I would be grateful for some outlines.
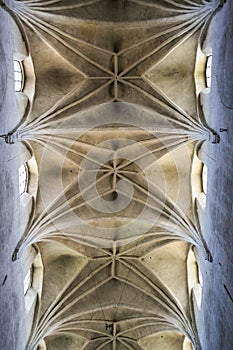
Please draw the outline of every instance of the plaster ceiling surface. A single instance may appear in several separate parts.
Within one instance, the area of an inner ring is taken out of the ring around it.
[[[33,244],[40,253],[43,261],[43,286],[34,311],[34,319],[26,349],[71,350],[113,350],[188,349],[191,343],[194,349],[201,349],[196,328],[192,302],[188,287],[188,275],[187,256],[193,244],[208,260],[212,257],[203,238],[196,210],[191,181],[193,158],[199,143],[212,140],[214,134],[205,121],[196,91],[194,75],[195,71],[197,48],[202,46],[209,23],[220,1],[188,0],[85,0],[22,0],[5,2],[7,9],[15,19],[25,43],[25,89],[22,94],[26,100],[22,121],[11,133],[12,140],[23,142],[34,156],[38,166],[38,186],[26,227],[13,255],[14,260]]]

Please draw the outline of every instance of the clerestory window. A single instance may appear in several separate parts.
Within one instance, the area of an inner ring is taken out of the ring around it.
[[[206,85],[209,89],[211,85],[212,67],[212,55],[211,55],[207,57],[206,68]]]
[[[20,196],[24,193],[26,192],[27,188],[27,182],[28,178],[27,173],[27,168],[26,164],[22,164],[19,169],[19,192]]]
[[[23,89],[23,70],[22,63],[20,61],[16,60],[14,60],[14,72],[15,90],[17,92],[21,92]]]
[[[206,166],[207,165],[203,165],[202,174],[202,183],[203,191],[206,195],[207,191],[207,182],[208,170]]]
[[[28,271],[24,279],[24,295],[26,295],[27,291],[31,288],[32,284],[32,271],[33,267],[31,266]]]

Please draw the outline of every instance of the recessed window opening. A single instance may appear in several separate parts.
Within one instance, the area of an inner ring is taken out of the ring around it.
[[[24,279],[24,294],[25,296],[28,290],[29,290],[32,285],[32,268],[31,266],[27,273]]]
[[[17,60],[14,60],[14,73],[15,89],[16,92],[21,92],[23,88],[23,71],[21,62]]]
[[[22,164],[19,169],[19,194],[21,195],[26,192],[27,186],[27,168],[25,164]]]
[[[202,174],[202,183],[203,191],[206,195],[207,191],[207,182],[208,170],[206,166],[207,165],[203,165]]]
[[[211,83],[212,69],[212,55],[208,56],[206,64],[206,84],[209,89],[211,87]]]

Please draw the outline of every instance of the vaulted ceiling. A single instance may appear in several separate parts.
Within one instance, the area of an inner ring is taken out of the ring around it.
[[[32,248],[41,256],[43,275],[39,282],[34,275],[32,285],[38,293],[26,349],[107,350],[200,349],[190,286],[190,273],[188,258],[194,251],[211,261],[211,256],[203,236],[197,212],[196,193],[202,192],[201,171],[196,155],[203,142],[217,142],[217,135],[206,124],[199,96],[200,86],[205,86],[204,67],[206,57],[197,55],[203,48],[209,23],[219,5],[219,1],[191,0],[22,0],[5,2],[6,7],[17,23],[19,31],[17,58],[23,63],[25,79],[23,91],[17,96],[21,123],[5,137],[8,143],[23,142],[34,161],[28,162],[28,192],[32,200],[23,215],[20,240],[13,254],[13,261]]]

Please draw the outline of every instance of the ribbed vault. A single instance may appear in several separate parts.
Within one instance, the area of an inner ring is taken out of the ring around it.
[[[8,143],[23,142],[33,154],[38,166],[38,183],[26,229],[22,232],[12,258],[16,260],[33,245],[40,253],[44,264],[43,287],[34,311],[34,319],[26,349],[71,350],[143,350],[155,349],[184,350],[184,340],[192,343],[193,349],[200,349],[191,296],[188,289],[187,255],[192,246],[208,260],[212,258],[202,234],[198,218],[191,180],[196,149],[204,142],[218,142],[217,134],[206,124],[195,83],[196,53],[202,46],[209,23],[221,1],[213,0],[85,0],[13,0],[4,2],[5,8],[15,19],[25,43],[26,53],[31,62],[30,71],[31,87],[24,90],[24,114],[20,123],[5,136]],[[25,63],[25,78],[29,77],[29,68]]]
[[[176,298],[145,264],[143,257],[154,250],[154,246],[145,246],[137,242],[133,247],[129,245],[122,248],[113,247],[108,249],[94,249],[84,245],[80,246],[82,253],[86,254],[88,261],[85,266],[77,275],[70,276],[71,280],[59,292],[46,309],[42,308],[41,317],[37,321],[37,325],[30,341],[29,349],[33,349],[40,340],[53,334],[71,333],[86,339],[85,349],[105,348],[110,343],[118,347],[118,342],[133,349],[141,349],[137,344],[137,340],[158,332],[170,330],[184,334],[195,343],[195,336],[191,319],[188,300],[186,297],[186,313]],[[46,292],[43,296],[46,301]],[[44,244],[42,250],[46,251]],[[177,249],[181,249],[178,244]],[[129,297],[134,294],[134,298]],[[180,261],[181,265],[185,263]]]

